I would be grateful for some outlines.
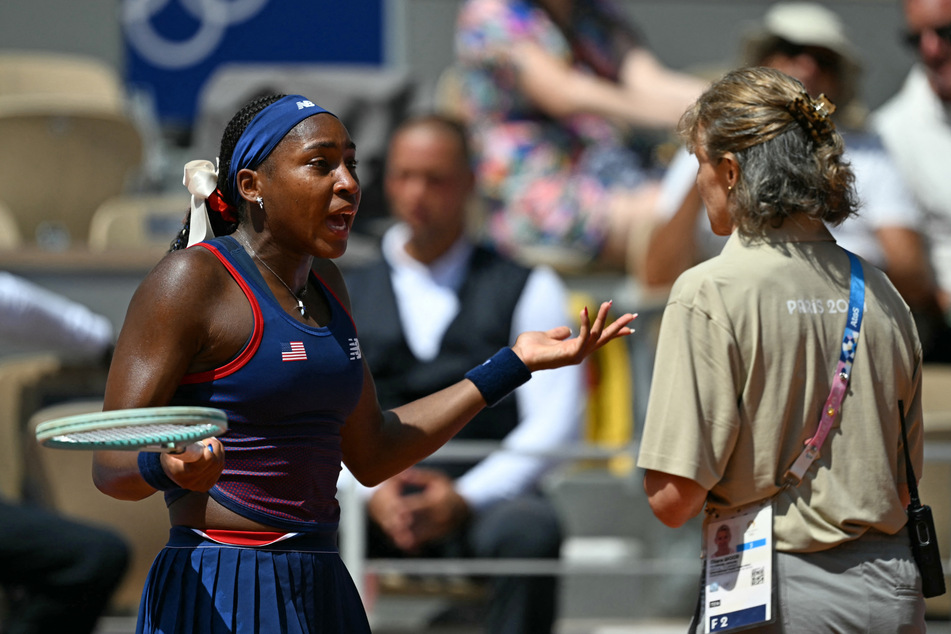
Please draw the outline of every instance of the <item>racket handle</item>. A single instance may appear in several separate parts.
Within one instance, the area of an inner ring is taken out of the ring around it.
[[[204,452],[208,451],[207,445],[205,442],[199,441],[190,444],[184,447],[168,452],[174,455],[177,459],[186,462],[192,462],[196,461],[202,456]]]

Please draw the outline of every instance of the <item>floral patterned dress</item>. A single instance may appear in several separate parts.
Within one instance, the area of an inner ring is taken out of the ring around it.
[[[461,74],[463,111],[473,139],[480,189],[487,204],[489,237],[504,251],[516,251],[525,245],[560,246],[594,258],[603,244],[608,222],[607,202],[611,188],[635,188],[646,180],[642,158],[625,144],[625,131],[599,116],[580,114],[556,120],[544,114],[519,90],[513,48],[516,43],[531,40],[558,57],[570,61],[577,70],[616,80],[625,54],[639,43],[635,30],[609,0],[576,0],[571,33],[566,33],[555,24],[544,9],[531,0],[465,0],[458,19],[456,38],[457,63]]]

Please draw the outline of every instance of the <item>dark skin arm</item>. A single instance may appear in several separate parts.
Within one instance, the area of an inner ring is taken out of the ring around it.
[[[227,359],[225,350],[237,351],[242,345],[226,321],[245,322],[248,333],[251,326],[250,308],[244,316],[234,295],[237,286],[221,278],[228,275],[210,253],[201,248],[171,254],[162,260],[143,282],[133,297],[116,347],[106,386],[104,410],[160,406],[167,405],[185,373],[208,369]],[[129,500],[143,499],[156,491],[139,476],[136,452],[99,451],[94,453],[93,476],[96,487],[113,497]],[[217,480],[223,467],[223,452],[218,439],[208,439],[213,451],[203,452],[197,461],[185,462],[179,457],[167,454],[161,456],[163,468],[172,480],[184,488],[199,491],[209,490]]]
[[[360,401],[342,429],[343,460],[351,472],[363,485],[373,486],[403,471],[432,453],[450,439],[486,405],[482,395],[471,381],[464,379],[445,389],[402,406],[384,412],[379,406],[374,383],[368,368],[364,363],[365,384]],[[635,317],[627,313],[608,325],[606,316],[611,303],[605,302],[592,322],[584,310],[578,336],[573,338],[567,326],[544,332],[521,333],[512,348],[532,372],[580,362],[595,350],[616,337],[632,333],[627,326]],[[342,277],[331,262],[317,262],[314,268],[349,309],[349,300]]]

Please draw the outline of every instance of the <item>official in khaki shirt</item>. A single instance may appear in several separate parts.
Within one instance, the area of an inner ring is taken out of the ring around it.
[[[697,180],[714,232],[731,237],[720,255],[685,272],[674,285],[663,318],[638,465],[646,470],[645,487],[653,512],[663,523],[676,528],[704,510],[722,512],[774,497],[774,621],[750,632],[924,632],[924,601],[905,529],[908,495],[898,402],[904,403],[913,467],[920,477],[923,461],[920,390],[921,349],[909,310],[884,273],[864,262],[864,314],[849,386],[838,417],[818,456],[798,486],[782,489],[785,474],[815,431],[835,374],[849,302],[850,263],[825,226],[845,221],[855,210],[851,171],[841,159],[843,144],[828,117],[832,104],[805,94],[800,83],[777,71],[761,68],[732,71],[710,88],[684,116],[680,130],[700,163]],[[700,602],[693,627],[703,632],[703,606]]]

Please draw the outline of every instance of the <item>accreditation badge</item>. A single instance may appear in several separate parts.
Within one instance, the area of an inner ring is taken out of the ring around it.
[[[772,501],[768,500],[729,515],[710,514],[703,524],[703,541],[705,557],[704,614],[705,620],[704,633],[735,631],[773,620],[772,602],[773,550],[772,515]]]

